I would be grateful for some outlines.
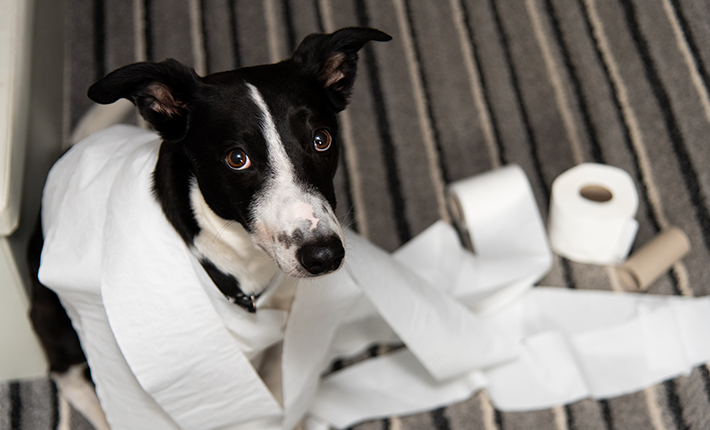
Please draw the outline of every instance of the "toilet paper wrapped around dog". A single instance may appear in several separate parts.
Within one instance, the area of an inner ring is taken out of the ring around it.
[[[100,399],[112,429],[291,429],[307,413],[340,427],[372,417],[416,412],[466,398],[486,386],[498,408],[512,410],[546,407],[590,395],[616,395],[688,370],[690,366],[710,357],[710,308],[706,301],[601,294],[596,302],[583,292],[530,288],[548,269],[552,259],[530,187],[520,167],[511,166],[479,177],[465,193],[456,191],[477,255],[462,249],[452,227],[439,222],[391,256],[349,231],[344,270],[319,278],[299,281],[290,312],[262,308],[252,315],[226,301],[165,218],[151,193],[151,176],[160,142],[155,134],[122,125],[106,130],[75,146],[55,165],[48,180],[43,200],[44,247],[39,279],[59,294],[82,341]],[[283,403],[277,402],[251,363],[261,352],[282,339]],[[378,341],[402,341],[408,348],[352,366],[321,380],[320,376],[333,356],[354,353]]]
[[[46,234],[39,279],[58,293],[80,336],[109,423],[115,428],[165,428],[202,429],[255,424],[263,428],[291,428],[308,410],[327,359],[335,353],[329,348],[337,327],[353,324],[347,320],[349,305],[359,300],[374,307],[373,315],[384,319],[390,329],[413,350],[424,367],[440,381],[517,356],[515,340],[485,328],[477,316],[444,290],[436,288],[401,262],[349,231],[347,269],[322,278],[299,281],[291,312],[262,308],[255,314],[244,313],[222,296],[163,215],[151,192],[151,174],[156,162],[159,142],[154,134],[127,127],[113,127],[77,145],[58,162],[50,174],[44,196],[43,224]],[[255,371],[251,361],[262,351],[283,338],[283,405],[278,404]],[[450,228],[438,255],[439,264],[450,264],[445,248],[455,244],[456,236]],[[378,339],[372,332],[363,340],[368,344]],[[546,263],[537,268],[540,275],[546,270]],[[469,261],[466,270],[475,270],[475,264]],[[463,277],[450,286],[467,282]]]

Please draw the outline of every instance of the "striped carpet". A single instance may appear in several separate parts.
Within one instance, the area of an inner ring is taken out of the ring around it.
[[[68,0],[66,59],[66,130],[68,134],[89,105],[84,90],[96,79],[116,67],[138,60],[172,57],[193,66],[202,74],[241,66],[276,61],[287,56],[305,34],[355,25],[376,27],[394,36],[393,42],[368,46],[362,51],[359,76],[349,109],[341,116],[345,149],[337,180],[339,214],[344,222],[388,250],[393,250],[439,218],[448,218],[443,193],[447,183],[509,163],[519,163],[527,173],[545,217],[553,179],[571,166],[590,160],[622,167],[633,176],[640,196],[638,247],[666,226],[677,225],[690,236],[693,251],[647,290],[649,294],[701,296],[710,294],[710,11],[708,0],[265,0],[182,0]],[[599,401],[590,399],[541,411],[508,414],[494,409],[484,391],[461,403],[418,415],[392,418],[355,426],[359,430],[455,429],[652,430],[710,429],[710,374],[706,366],[697,367],[692,373],[633,394]],[[88,424],[56,397],[56,390],[46,379],[0,384],[0,429],[89,429]],[[558,257],[543,284],[565,288],[622,290],[609,267],[582,265]]]

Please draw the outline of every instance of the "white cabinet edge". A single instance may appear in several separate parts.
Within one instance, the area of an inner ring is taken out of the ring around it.
[[[12,233],[17,227],[19,220],[28,117],[33,0],[0,0],[0,8],[3,12],[0,16],[0,235],[6,236]]]

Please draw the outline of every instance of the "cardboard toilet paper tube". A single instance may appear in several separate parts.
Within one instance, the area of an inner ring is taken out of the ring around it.
[[[690,243],[686,234],[680,229],[676,227],[671,227],[660,233],[640,249],[631,255],[627,261],[617,269],[618,276],[623,284],[630,288],[635,288],[641,290],[646,288],[665,272],[669,269],[671,265],[685,256],[690,251]]]

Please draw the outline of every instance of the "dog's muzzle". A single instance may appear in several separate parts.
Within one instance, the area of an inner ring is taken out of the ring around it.
[[[297,252],[297,256],[298,260],[304,269],[313,275],[320,275],[335,271],[339,268],[342,263],[345,253],[341,240],[336,235],[323,241],[302,246]]]

